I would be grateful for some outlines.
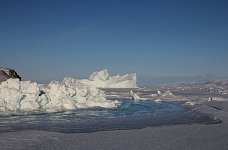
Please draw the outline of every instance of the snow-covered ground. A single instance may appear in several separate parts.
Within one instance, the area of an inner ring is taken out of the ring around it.
[[[147,128],[135,130],[122,130],[76,134],[66,134],[54,132],[35,131],[30,128],[25,130],[13,130],[18,124],[26,128],[23,123],[32,123],[29,125],[34,126],[31,118],[23,116],[24,120],[19,118],[19,123],[15,125],[4,123],[4,119],[15,118],[14,116],[3,117],[2,125],[9,128],[9,124],[14,132],[2,132],[0,140],[0,149],[74,149],[77,147],[87,149],[94,149],[94,145],[98,149],[177,149],[186,149],[186,147],[192,149],[226,149],[228,133],[226,129],[228,120],[227,115],[228,106],[227,81],[216,81],[188,83],[165,85],[153,87],[141,87],[137,88],[136,81],[133,77],[128,75],[127,81],[122,75],[118,81],[122,81],[116,83],[106,74],[106,70],[92,75],[91,79],[79,80],[70,78],[66,78],[61,82],[57,81],[53,81],[46,85],[36,83],[29,81],[19,81],[19,79],[9,79],[1,83],[0,88],[0,115],[5,114],[12,114],[36,112],[53,112],[78,109],[79,108],[101,107],[108,108],[115,108],[120,106],[119,99],[130,99],[135,100],[135,104],[141,101],[175,101],[183,101],[190,105],[195,105],[190,113],[194,111],[206,114],[210,114],[214,117],[222,120],[222,123],[209,125],[202,124],[165,126],[165,125],[155,128]],[[55,127],[46,125],[44,129],[50,128],[54,131]],[[78,121],[71,124],[68,129],[75,125]],[[107,84],[114,85],[119,85],[117,89],[116,86],[110,86]],[[50,120],[55,125],[55,120]],[[64,120],[62,124],[65,128]],[[100,123],[97,127],[100,129]],[[34,115],[42,117],[42,115]],[[135,121],[133,125],[135,129]]]

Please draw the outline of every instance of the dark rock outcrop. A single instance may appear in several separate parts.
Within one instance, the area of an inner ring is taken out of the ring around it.
[[[21,81],[21,77],[17,74],[15,70],[7,68],[1,68],[0,66],[0,84],[3,80],[4,81],[10,78],[19,78]]]

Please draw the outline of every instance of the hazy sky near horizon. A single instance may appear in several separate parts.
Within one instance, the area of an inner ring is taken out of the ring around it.
[[[186,77],[207,74],[211,74],[217,76],[228,76],[228,0],[222,0],[126,0],[31,0],[0,0],[0,63],[2,67],[10,67],[16,69],[19,74],[26,79],[38,81],[46,81],[52,79],[60,79],[65,76],[81,77],[88,77],[91,72],[105,68],[109,69],[111,74],[121,74],[135,72],[142,77]]]

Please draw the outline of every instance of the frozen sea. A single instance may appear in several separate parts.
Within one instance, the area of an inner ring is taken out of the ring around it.
[[[105,131],[127,129],[136,129],[154,126],[172,125],[179,124],[206,124],[217,123],[221,122],[213,116],[199,112],[195,111],[193,106],[187,106],[183,103],[179,102],[165,102],[143,101],[135,101],[128,99],[122,99],[121,104],[118,108],[112,109],[96,108],[84,109],[80,109],[72,111],[54,113],[38,114],[17,115],[5,116],[0,116],[0,133],[7,132],[11,132],[31,130],[38,130],[54,132],[69,133],[86,133],[100,131]]]

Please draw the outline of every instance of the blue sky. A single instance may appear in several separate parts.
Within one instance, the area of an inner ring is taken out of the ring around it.
[[[54,79],[59,80],[65,76],[69,76],[81,78],[87,78],[91,72],[105,68],[109,69],[110,74],[120,74],[136,72],[140,78],[170,78],[203,76],[204,74],[217,77],[228,77],[228,0],[140,0],[136,1],[132,0],[64,0],[41,0],[37,1],[25,0],[0,0],[0,62],[1,66],[15,68],[24,79],[44,82]]]

